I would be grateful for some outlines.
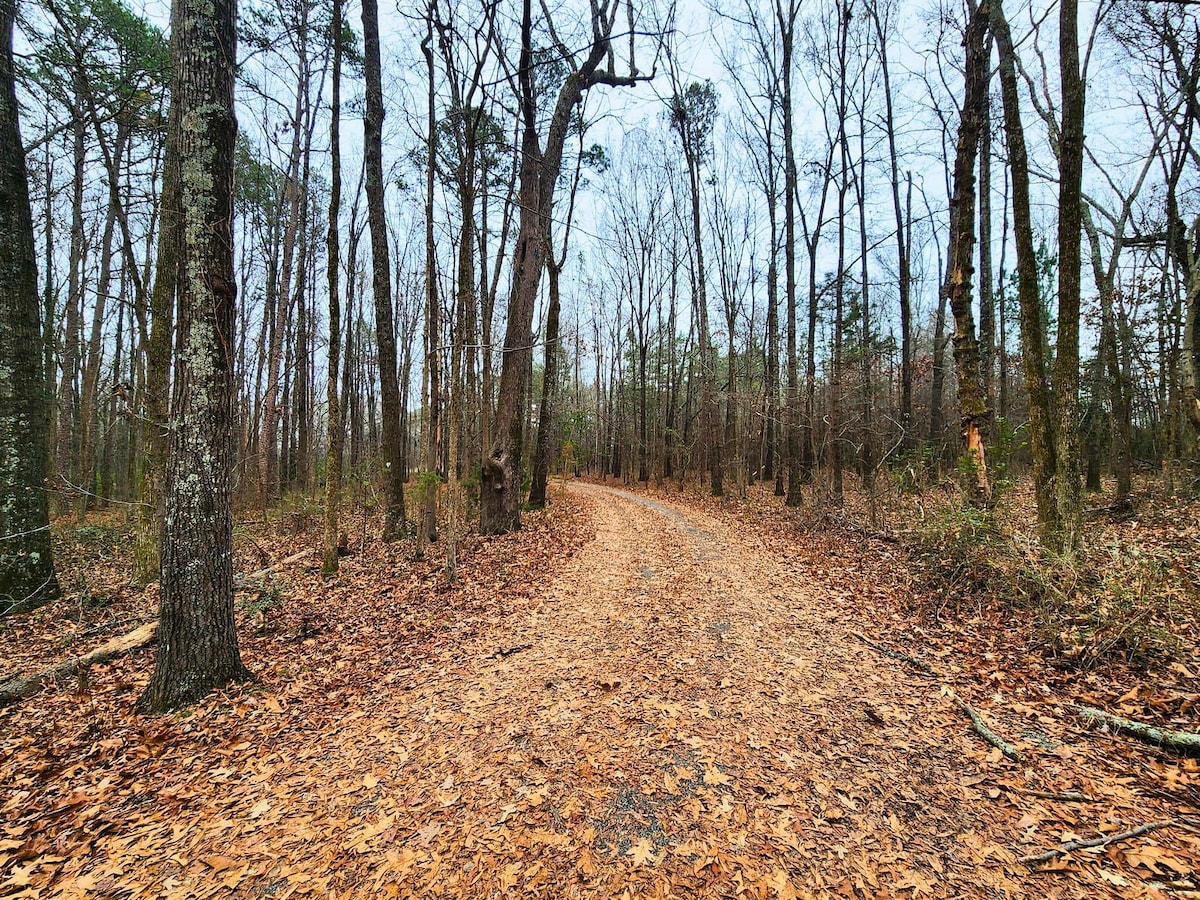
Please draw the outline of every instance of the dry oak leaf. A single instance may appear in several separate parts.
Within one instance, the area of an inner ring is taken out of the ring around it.
[[[651,842],[648,838],[642,838],[630,848],[630,854],[632,861],[635,866],[640,866],[657,863],[658,859],[653,850],[653,846]]]

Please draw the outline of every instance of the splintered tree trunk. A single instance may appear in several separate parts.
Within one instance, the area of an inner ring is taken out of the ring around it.
[[[46,373],[42,362],[42,326],[25,156],[19,130],[19,108],[15,91],[13,49],[15,0],[0,0],[0,362],[0,615],[28,610],[54,598],[58,590],[52,559],[46,483],[49,433],[49,410]]]
[[[232,238],[234,149],[235,145],[234,74],[236,55],[235,0],[175,0],[172,11],[173,61],[171,94],[175,107],[170,129],[179,151],[182,219],[178,231],[178,252],[184,275],[179,284],[176,368],[172,405],[158,651],[154,672],[140,702],[146,711],[161,712],[193,701],[225,683],[250,677],[240,658],[234,620],[231,494],[233,453],[232,426],[235,298]]]
[[[341,308],[339,290],[340,247],[338,230],[341,199],[340,114],[342,45],[342,0],[332,0],[331,28],[332,34],[332,74],[330,112],[330,149],[331,157],[330,190],[326,243],[329,326],[326,393],[327,403],[327,438],[325,507],[322,573],[327,576],[336,574],[339,566],[338,547],[339,511],[341,495],[341,475],[344,433],[343,413],[339,403],[339,371],[341,344]]]
[[[382,410],[382,447],[386,505],[383,537],[387,542],[403,537],[407,529],[404,492],[404,472],[401,464],[404,439],[401,426],[401,404],[397,368],[397,356],[390,272],[390,260],[384,204],[385,189],[382,162],[382,128],[384,116],[380,64],[380,50],[377,0],[364,0],[362,7],[366,92],[364,116],[364,155],[368,218],[372,255],[372,274]]]
[[[986,445],[990,429],[990,413],[980,369],[980,356],[972,305],[972,282],[975,239],[975,168],[986,88],[988,60],[986,50],[987,8],[985,4],[971,14],[964,41],[966,49],[964,98],[953,175],[948,261],[944,290],[954,318],[954,355],[962,436],[965,451],[974,468],[971,498],[976,505],[989,505],[993,498],[986,458]]]

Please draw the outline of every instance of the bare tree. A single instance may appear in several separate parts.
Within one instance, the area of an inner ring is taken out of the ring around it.
[[[654,76],[639,74],[631,56],[628,75],[616,74],[611,44],[614,25],[621,7],[620,0],[600,0],[592,6],[591,40],[584,52],[578,54],[556,39],[556,50],[569,69],[557,93],[544,144],[538,132],[537,93],[533,55],[533,21],[531,0],[524,0],[521,30],[521,48],[516,81],[522,127],[518,201],[520,222],[513,259],[512,276],[498,400],[490,448],[483,462],[481,477],[480,526],[483,533],[491,534],[512,531],[520,526],[521,472],[525,433],[526,394],[533,351],[532,317],[547,250],[546,237],[562,164],[563,150],[574,112],[586,92],[597,85],[630,86]]]

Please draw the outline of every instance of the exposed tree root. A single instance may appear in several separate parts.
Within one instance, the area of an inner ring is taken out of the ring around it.
[[[1076,850],[1103,847],[1115,842],[1140,836],[1160,828],[1177,824],[1173,818],[1159,821],[1148,823],[1126,831],[1090,840],[1074,840],[1063,844],[1059,847],[1042,853],[1023,857],[1019,860],[1024,864],[1033,867],[1065,855]]]
[[[1143,723],[1123,718],[1096,708],[1072,704],[1071,709],[1082,718],[1088,721],[1104,724],[1115,733],[1126,735],[1157,746],[1188,756],[1200,756],[1200,734],[1167,730]]]

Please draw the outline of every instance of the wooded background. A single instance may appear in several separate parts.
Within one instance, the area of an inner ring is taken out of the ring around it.
[[[659,481],[705,479],[713,493],[743,494],[754,481],[772,482],[783,503],[840,506],[847,491],[864,492],[872,518],[890,494],[954,480],[969,501],[987,507],[1009,483],[1031,472],[1044,545],[1069,552],[1080,544],[1085,488],[1109,493],[1101,505],[1126,508],[1137,472],[1156,473],[1165,493],[1194,491],[1197,427],[1197,138],[1200,24],[1188,4],[1115,2],[1014,5],[880,0],[743,0],[705,5],[430,3],[395,9],[290,0],[238,10],[232,239],[235,319],[223,355],[231,370],[232,499],[241,510],[266,510],[285,498],[327,496],[326,568],[336,568],[338,499],[386,510],[385,536],[446,537],[449,572],[462,530],[509,531],[555,472]],[[14,67],[36,268],[36,316],[5,339],[34,362],[35,382],[8,379],[10,396],[38,399],[44,382],[45,435],[35,413],[19,429],[48,447],[50,504],[61,515],[123,503],[141,523],[137,578],[157,579],[169,436],[178,413],[180,237],[189,227],[178,195],[190,163],[172,162],[172,41],[162,23],[117,0],[42,0],[17,10]],[[26,519],[5,513],[0,532],[25,533]],[[28,584],[5,591],[12,608],[30,600]],[[4,470],[9,486],[32,479]]]

